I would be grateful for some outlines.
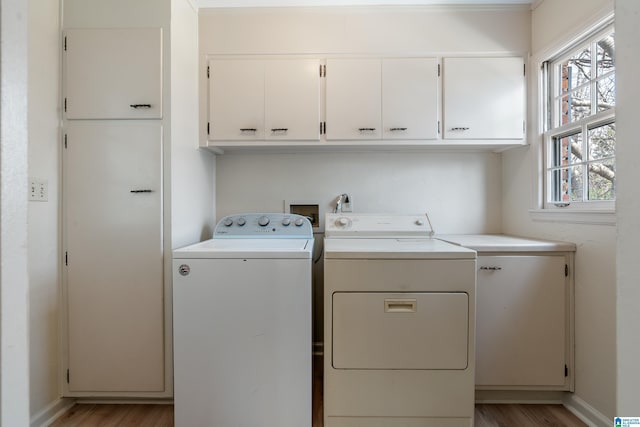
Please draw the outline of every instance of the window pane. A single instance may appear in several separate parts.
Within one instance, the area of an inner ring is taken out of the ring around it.
[[[567,166],[574,164],[583,163],[582,142],[582,133],[576,133],[574,134],[568,135],[561,137],[554,138],[554,153],[553,162],[550,166],[552,167]]]
[[[589,164],[589,200],[615,200],[615,165],[613,160],[608,160],[608,161]]]
[[[561,103],[560,109],[561,113],[561,118],[560,125],[568,123],[574,122],[591,114],[590,86],[585,86],[562,97],[560,101]]]
[[[563,93],[571,91],[574,88],[588,82],[591,78],[591,62],[590,47],[585,48],[560,64],[561,89]]]
[[[568,203],[583,200],[583,166],[576,166],[574,167],[565,168],[554,170],[549,172],[549,178],[552,185],[552,193],[551,202]]]
[[[596,59],[597,67],[597,75],[601,76],[614,70],[615,64],[614,65],[615,54],[614,33],[611,33],[597,42],[597,55]]]
[[[611,75],[599,80],[597,83],[597,93],[598,111],[603,111],[615,107],[615,75]]]
[[[611,123],[605,125],[593,128],[588,130],[588,140],[589,160],[596,160],[615,157],[615,123]]]

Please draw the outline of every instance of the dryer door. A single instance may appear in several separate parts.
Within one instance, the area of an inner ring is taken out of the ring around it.
[[[468,367],[469,295],[463,292],[428,292],[406,293],[362,292],[334,292],[333,297],[333,329],[332,366],[337,369],[381,369],[464,370]]]

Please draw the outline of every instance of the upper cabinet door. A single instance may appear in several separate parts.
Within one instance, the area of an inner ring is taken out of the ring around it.
[[[443,90],[444,112],[444,138],[451,139],[524,139],[525,86],[524,65],[522,58],[504,57],[500,58],[444,58]]]
[[[151,119],[162,118],[162,31],[159,27],[149,29],[69,29],[65,31],[64,64],[64,107],[66,119]]]
[[[381,59],[328,59],[326,73],[326,139],[331,140],[341,139],[350,140],[363,140],[380,139],[382,134],[381,129],[382,122],[381,117]]]
[[[275,60],[266,62],[265,79],[265,140],[320,140],[320,110],[319,106],[320,84],[320,61],[316,59],[299,59],[294,60]]]
[[[438,135],[438,101],[437,97],[438,79],[437,62],[435,58],[398,58],[398,59],[382,59],[382,107],[383,139],[436,139]]]
[[[210,60],[209,65],[209,138],[213,140],[259,140],[264,139],[264,119],[265,65],[263,60]]]

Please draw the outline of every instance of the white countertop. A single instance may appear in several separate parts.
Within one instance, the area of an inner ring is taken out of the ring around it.
[[[481,252],[554,252],[576,251],[576,247],[575,243],[544,240],[522,237],[496,234],[462,234],[458,235],[452,234],[436,235],[435,238]]]

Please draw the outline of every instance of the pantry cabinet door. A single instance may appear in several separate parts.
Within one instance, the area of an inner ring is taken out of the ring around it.
[[[524,64],[522,58],[509,57],[495,58],[444,58],[443,63],[443,97],[444,109],[443,122],[445,139],[509,139],[520,140],[524,139],[525,101],[525,85]]]
[[[265,68],[264,61],[258,60],[210,60],[209,65],[209,140],[264,140],[264,116]]]
[[[63,238],[64,252],[63,267],[66,328],[66,357],[68,373],[68,392],[72,395],[96,392],[119,395],[125,392],[164,392],[164,308],[162,206],[162,125],[157,121],[69,121],[65,130],[66,147],[63,151]]]
[[[267,61],[265,65],[265,136],[267,140],[319,140],[320,136],[320,61],[315,59],[298,59],[294,60],[279,60]]]
[[[438,135],[438,77],[437,62],[435,58],[395,58],[382,60],[382,101],[383,139],[436,139]]]
[[[380,59],[364,59],[351,58],[347,59],[328,59],[326,73],[326,139],[331,140],[371,140],[380,139],[382,134],[381,83],[382,72]]]
[[[149,28],[145,29],[65,29],[63,55],[64,69],[63,77],[65,119],[153,119],[162,118],[162,28]]]

